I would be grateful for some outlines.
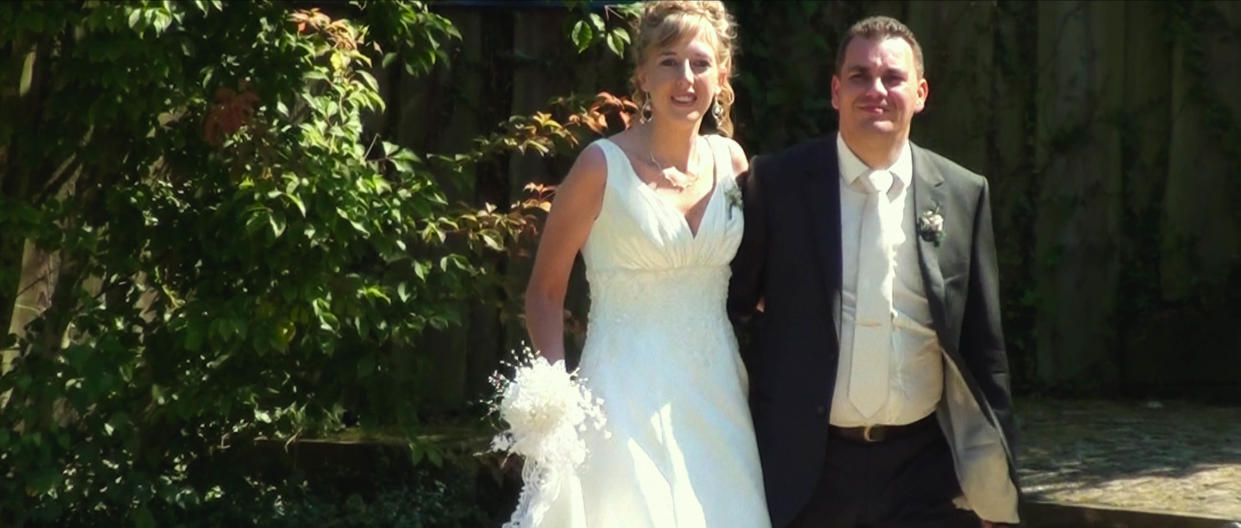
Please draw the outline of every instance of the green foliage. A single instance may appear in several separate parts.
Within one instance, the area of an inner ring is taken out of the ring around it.
[[[738,22],[738,52],[733,83],[738,95],[733,111],[737,138],[750,154],[769,153],[836,130],[837,117],[830,104],[830,89],[837,43],[849,25],[863,16],[860,4],[835,2],[793,2],[773,4],[745,2],[729,5]]]
[[[189,506],[177,512],[153,514],[134,523],[159,526],[170,525],[185,528],[291,528],[314,527],[469,528],[494,524],[475,502],[480,498],[475,484],[465,473],[399,479],[381,475],[368,475],[364,485],[338,475],[310,480],[296,476],[278,484],[248,477],[229,484],[228,492],[219,487],[208,492],[216,497],[211,501]],[[89,512],[77,511],[68,512],[54,523],[30,523],[33,526],[110,526]]]
[[[591,12],[589,3],[579,0],[567,0],[565,5],[581,14],[580,18],[574,21],[567,35],[580,53],[600,43],[604,43],[612,54],[624,59],[626,47],[632,42],[628,29],[622,26],[639,17],[642,8],[639,2],[609,5],[605,7],[602,14]]]
[[[469,492],[470,484],[461,474],[447,479],[425,477],[409,482],[393,482],[385,480],[381,491],[361,493],[319,483],[315,486],[305,481],[279,486],[250,481],[245,493],[192,513],[179,520],[179,525],[187,527],[217,527],[292,528],[330,526],[340,527],[445,528],[484,526],[486,522]]]
[[[1234,43],[1238,38],[1238,32],[1228,23],[1229,19],[1218,6],[1172,4],[1160,6],[1167,11],[1170,21],[1170,38],[1183,46],[1183,61],[1181,65],[1188,73],[1186,82],[1190,100],[1199,108],[1205,128],[1209,131],[1208,137],[1214,140],[1212,145],[1221,151],[1229,168],[1233,171],[1241,169],[1241,123],[1227,93],[1220,93],[1221,83],[1212,82],[1212,70],[1219,66],[1212,63],[1207,51],[1208,35],[1215,36],[1220,43],[1226,43],[1229,35]],[[1225,190],[1232,196],[1241,197],[1241,183],[1235,178],[1227,178]],[[1232,208],[1230,221],[1241,222],[1241,209]]]
[[[439,452],[412,440],[421,423],[412,385],[436,373],[416,345],[424,332],[460,322],[460,304],[494,283],[483,253],[510,250],[533,230],[534,212],[547,204],[534,198],[502,212],[449,203],[441,189],[487,158],[530,149],[545,154],[576,145],[575,129],[544,114],[512,118],[466,153],[415,154],[364,129],[365,120],[383,109],[373,62],[400,61],[408,73],[421,74],[449,58],[444,44],[460,36],[451,23],[419,2],[360,2],[352,6],[353,21],[267,2],[116,2],[0,4],[0,41],[12,59],[0,73],[0,84],[20,88],[0,96],[18,114],[0,119],[0,287],[0,305],[11,308],[24,239],[57,256],[49,309],[8,340],[14,358],[0,380],[0,525],[70,521],[96,525],[162,525],[193,511],[206,511],[256,492],[243,467],[219,467],[211,457],[262,438],[280,439],[338,431],[350,414],[364,427],[384,426],[407,432],[415,452],[434,462]]]
[[[462,38],[459,31],[445,18],[426,9],[425,2],[401,2],[386,0],[357,0],[356,4],[373,38],[381,42],[390,43],[389,49],[382,58],[384,68],[398,60],[402,61],[403,69],[410,75],[428,74],[434,66],[449,61],[445,44]]]

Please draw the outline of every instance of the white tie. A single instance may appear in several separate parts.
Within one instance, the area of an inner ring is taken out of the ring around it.
[[[858,259],[854,327],[848,397],[863,416],[872,417],[885,404],[888,394],[889,365],[891,353],[893,290],[894,273],[891,246],[887,240],[885,220],[889,202],[887,194],[893,180],[890,172],[881,169],[862,176],[868,193],[862,212]]]

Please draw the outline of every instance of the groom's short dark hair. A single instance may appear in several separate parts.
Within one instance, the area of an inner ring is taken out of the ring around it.
[[[837,50],[835,66],[835,73],[839,75],[843,66],[846,51],[849,44],[855,37],[861,37],[869,39],[903,38],[912,48],[919,79],[924,77],[924,66],[922,50],[913,33],[909,28],[899,21],[893,18],[885,16],[872,16],[857,22],[845,33]]]

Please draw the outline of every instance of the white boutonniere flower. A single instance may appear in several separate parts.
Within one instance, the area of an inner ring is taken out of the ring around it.
[[[920,238],[925,241],[931,243],[937,248],[945,237],[944,228],[944,220],[941,213],[942,209],[940,204],[936,202],[929,208],[923,211],[917,218],[917,231]]]

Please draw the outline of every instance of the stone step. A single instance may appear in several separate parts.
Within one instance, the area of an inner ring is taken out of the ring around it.
[[[1130,509],[1119,509],[1102,506],[1036,501],[1028,501],[1023,506],[1023,528],[1241,528],[1241,519],[1227,519],[1177,513],[1146,511]]]

